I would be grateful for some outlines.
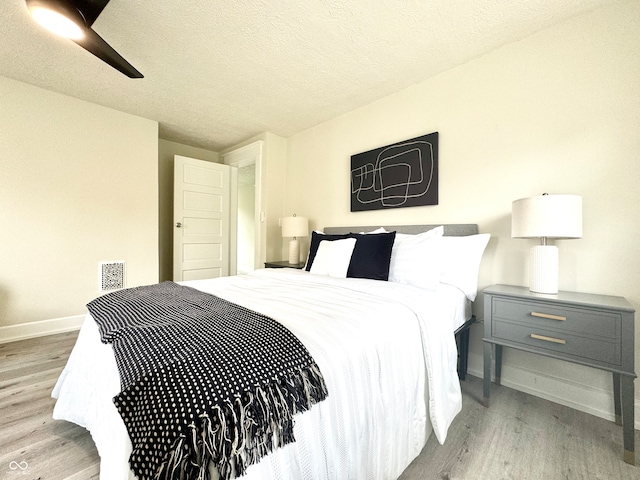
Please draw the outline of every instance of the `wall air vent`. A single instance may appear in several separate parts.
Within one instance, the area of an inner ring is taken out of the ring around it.
[[[112,262],[101,262],[99,266],[99,291],[110,291],[125,288],[125,261],[114,261]]]

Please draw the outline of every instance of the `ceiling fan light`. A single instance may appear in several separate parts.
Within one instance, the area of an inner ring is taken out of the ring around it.
[[[79,40],[84,38],[84,29],[71,17],[53,8],[40,5],[34,5],[29,7],[31,14],[35,21],[48,30],[58,35],[75,40]]]

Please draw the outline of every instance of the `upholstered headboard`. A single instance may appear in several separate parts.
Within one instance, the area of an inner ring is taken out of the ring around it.
[[[478,224],[435,224],[433,225],[415,225],[393,226],[383,226],[388,232],[397,231],[398,233],[413,234],[421,233],[442,225],[444,226],[444,235],[449,236],[464,236],[473,235],[478,233]],[[380,225],[376,226],[362,226],[340,227],[328,227],[324,228],[324,233],[331,234],[338,234],[366,232],[374,230],[380,227]]]

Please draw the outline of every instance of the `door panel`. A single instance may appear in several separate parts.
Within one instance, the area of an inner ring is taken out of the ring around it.
[[[221,164],[203,161],[175,155],[174,178],[174,281],[210,278],[229,275],[230,223],[231,167]]]
[[[195,280],[200,280],[219,277],[223,276],[221,268],[214,268],[210,269],[193,269],[185,271],[182,280],[186,281]]]
[[[221,212],[223,205],[223,198],[220,196],[211,194],[195,192],[184,192],[184,208],[188,210],[198,210],[203,211],[212,210]]]
[[[183,166],[184,176],[184,183],[209,187],[224,188],[224,173],[219,171],[214,171],[206,167],[188,164]],[[201,161],[206,164],[213,164],[213,162],[207,162]],[[221,165],[219,164],[214,164],[215,165]]]
[[[183,260],[188,261],[200,261],[198,260],[207,261],[211,260],[222,261],[222,249],[220,245],[204,244],[190,244],[184,245],[183,252]]]
[[[183,217],[183,232],[185,237],[189,237],[193,242],[199,239],[196,237],[211,236],[222,236],[223,232],[223,223],[222,219],[210,218]]]

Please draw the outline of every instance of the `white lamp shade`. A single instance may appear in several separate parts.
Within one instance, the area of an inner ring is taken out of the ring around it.
[[[293,216],[283,218],[281,222],[282,230],[282,237],[301,237],[308,236],[308,219],[304,217]]]
[[[542,195],[517,200],[512,202],[512,238],[582,238],[582,197],[577,195]]]

